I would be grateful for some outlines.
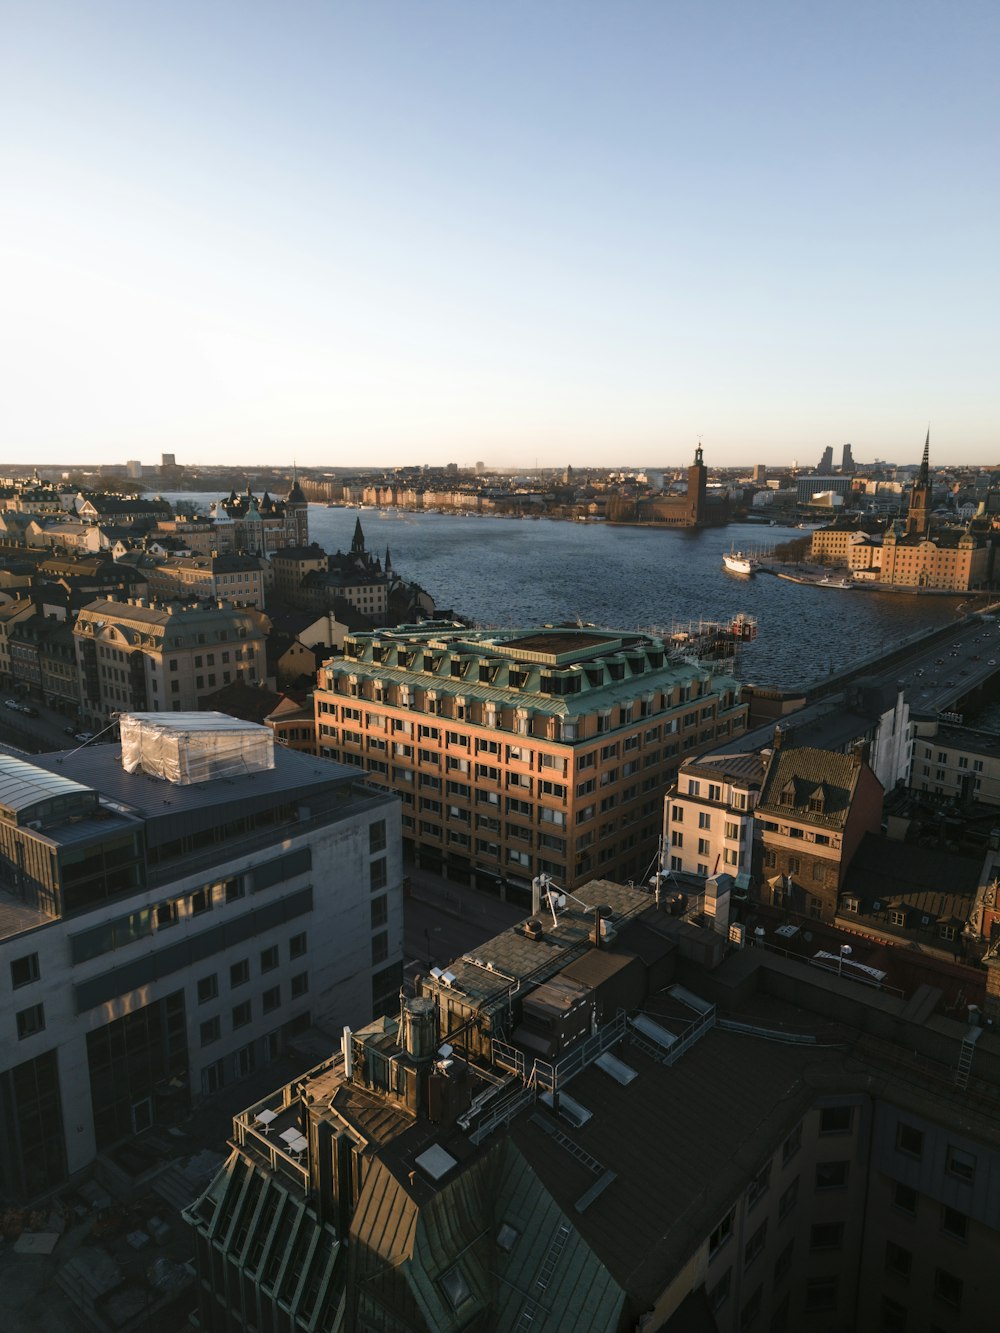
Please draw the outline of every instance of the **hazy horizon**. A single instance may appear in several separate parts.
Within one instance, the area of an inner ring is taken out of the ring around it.
[[[826,446],[852,442],[856,459],[918,460],[929,420],[933,463],[983,465],[1000,455],[995,218],[1000,214],[1000,85],[995,70],[1000,7],[978,0],[959,7],[792,3],[553,0],[541,7],[304,0],[288,9],[183,1],[164,7],[15,0],[7,9],[0,61],[5,208],[0,216],[0,339],[7,375],[0,407],[0,454],[106,463],[214,456],[222,467],[264,458],[327,467],[361,454],[370,468],[482,460],[502,468],[617,466],[606,458],[668,454],[686,463],[700,435],[711,467],[778,458],[813,466]]]

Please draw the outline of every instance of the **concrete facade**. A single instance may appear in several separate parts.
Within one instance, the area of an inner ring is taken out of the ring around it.
[[[29,1199],[85,1167],[99,1151],[153,1123],[167,1123],[191,1103],[273,1059],[291,1036],[313,1023],[333,1031],[349,1017],[394,1003],[401,976],[402,918],[398,802],[358,785],[355,774],[340,767],[277,750],[273,770],[186,787],[122,769],[116,749],[99,747],[68,756],[43,756],[31,766],[0,757],[4,794],[37,788],[46,799],[20,811],[8,806],[5,819],[32,818],[0,827],[0,991],[6,1012],[0,1098],[6,1133],[0,1157],[3,1192]]]

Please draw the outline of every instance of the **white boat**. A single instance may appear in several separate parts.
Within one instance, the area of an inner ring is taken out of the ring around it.
[[[734,550],[723,555],[723,562],[725,569],[732,573],[744,575],[752,575],[760,563],[752,554],[741,551]]]

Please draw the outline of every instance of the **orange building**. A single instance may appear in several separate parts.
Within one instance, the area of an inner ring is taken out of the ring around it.
[[[671,658],[663,641],[651,635],[581,627],[487,631],[442,623],[352,634],[344,643],[344,657],[323,664],[315,697],[319,754],[360,767],[401,795],[404,848],[419,861],[486,886],[523,888],[543,872],[568,889],[587,882],[595,873],[621,880],[644,878],[656,857],[663,797],[682,759],[746,729],[747,712],[735,680],[701,663]]]

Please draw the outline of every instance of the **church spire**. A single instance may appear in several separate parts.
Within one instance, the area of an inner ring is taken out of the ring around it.
[[[352,555],[364,555],[365,551],[365,540],[360,520],[360,518],[357,518],[351,549]]]
[[[925,485],[929,483],[929,427],[928,427],[919,474],[919,483]]]

